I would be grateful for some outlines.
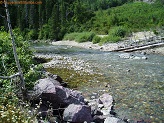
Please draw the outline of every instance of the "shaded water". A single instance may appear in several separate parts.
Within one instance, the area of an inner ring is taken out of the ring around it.
[[[63,56],[67,56],[83,60],[92,64],[93,68],[98,68],[103,75],[106,80],[106,82],[111,86],[106,88],[100,85],[103,83],[95,84],[95,82],[90,83],[90,86],[82,87],[80,90],[87,93],[88,92],[97,91],[103,88],[111,93],[114,98],[116,103],[115,105],[115,109],[119,116],[123,118],[126,118],[139,121],[143,119],[147,122],[155,122],[160,123],[164,122],[164,64],[164,56],[156,55],[145,55],[149,58],[147,60],[139,59],[123,59],[118,56],[122,53],[103,52],[96,50],[89,50],[68,46],[48,46],[50,45],[45,46],[41,45],[34,48],[39,52],[44,53],[55,54],[59,54]],[[142,56],[139,54],[135,54],[133,55]]]

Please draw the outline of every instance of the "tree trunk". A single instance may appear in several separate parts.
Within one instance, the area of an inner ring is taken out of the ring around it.
[[[16,50],[16,47],[14,37],[12,30],[10,19],[9,13],[8,9],[7,0],[4,0],[6,12],[8,26],[12,41],[12,44],[13,52],[15,60],[19,73],[20,77],[21,85],[20,85],[23,96],[24,99],[25,85],[25,84],[22,70],[21,69],[21,68],[18,57]]]

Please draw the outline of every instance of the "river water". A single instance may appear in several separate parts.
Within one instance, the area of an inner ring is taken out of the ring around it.
[[[35,46],[35,48],[38,52],[46,54],[55,54],[59,55],[83,60],[88,63],[92,64],[93,68],[99,69],[99,71],[103,74],[105,79],[109,86],[105,87],[103,86],[105,90],[109,90],[114,98],[115,102],[115,106],[114,107],[119,117],[124,118],[130,119],[134,121],[140,121],[144,120],[146,122],[164,123],[164,56],[158,55],[145,55],[148,59],[127,59],[118,57],[123,53],[113,52],[104,52],[97,50],[86,49],[68,46],[57,46],[43,45]],[[84,87],[80,89],[84,93],[86,91],[91,92],[96,90],[97,93],[101,87],[101,83],[97,84],[94,82],[92,82],[90,87]],[[142,57],[143,55],[135,53],[130,53],[135,56]]]

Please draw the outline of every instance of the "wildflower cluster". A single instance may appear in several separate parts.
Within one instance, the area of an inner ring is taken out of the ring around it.
[[[34,123],[34,121],[36,121],[35,117],[32,116],[29,112],[29,106],[26,102],[24,106],[20,105],[19,99],[17,97],[13,92],[1,92],[0,103],[0,123]]]

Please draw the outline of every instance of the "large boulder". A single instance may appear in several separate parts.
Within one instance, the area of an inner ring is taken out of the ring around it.
[[[40,100],[40,98],[41,98],[43,102],[48,102],[46,101],[50,102],[50,103],[53,107],[54,108],[59,108],[60,106],[64,107],[68,106],[68,105],[73,103],[78,104],[85,104],[84,98],[80,92],[71,90],[71,89],[66,88],[62,86],[61,86],[59,82],[51,78],[44,78],[46,79],[42,79],[38,80],[37,84],[34,86],[34,90],[33,97],[32,95],[33,100]]]
[[[63,116],[63,120],[68,122],[83,123],[86,121],[88,123],[89,123],[93,120],[91,114],[91,108],[89,106],[85,105],[70,104],[64,111]]]

